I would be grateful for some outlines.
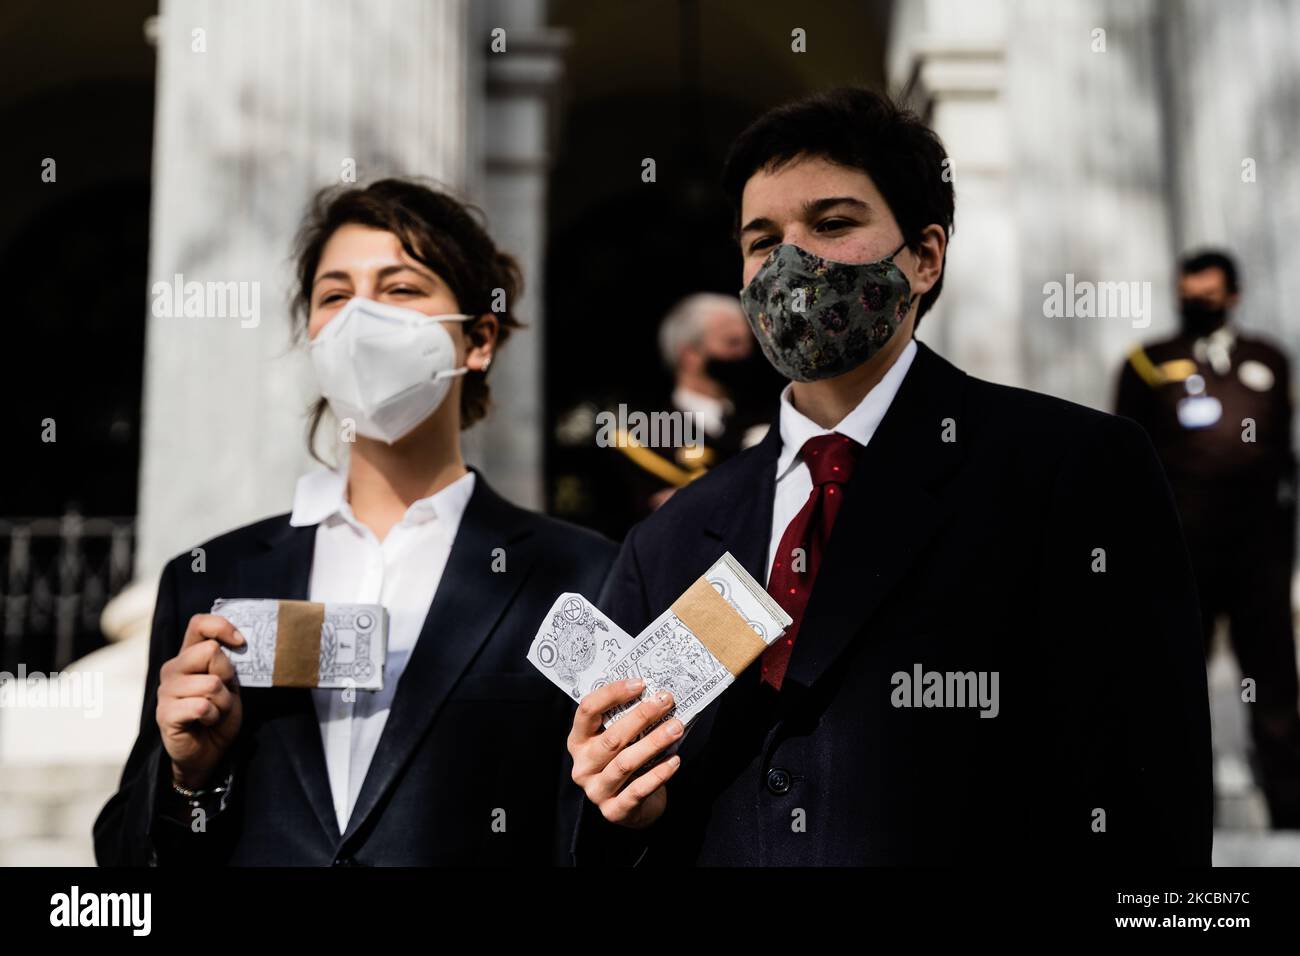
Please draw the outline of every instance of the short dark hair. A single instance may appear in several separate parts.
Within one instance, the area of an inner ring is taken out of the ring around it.
[[[513,329],[522,327],[512,311],[522,290],[522,274],[516,259],[497,247],[485,229],[483,211],[440,190],[413,179],[384,178],[366,186],[330,186],[315,194],[302,221],[294,246],[296,290],[292,302],[297,337],[306,338],[313,281],[323,250],[331,236],[344,225],[355,224],[385,230],[397,236],[405,252],[443,278],[457,300],[461,312],[477,317],[466,325],[465,334],[472,337],[481,315],[493,312],[498,322],[497,347],[503,345]],[[463,378],[460,406],[462,430],[484,417],[491,401],[485,371],[469,371]],[[315,403],[308,424],[308,447],[315,456],[314,437],[328,405],[323,397]],[[504,290],[505,310],[496,312],[492,307],[495,289]]]
[[[1216,249],[1204,249],[1185,255],[1180,261],[1180,275],[1188,275],[1216,268],[1221,270],[1225,278],[1228,295],[1236,294],[1239,290],[1238,270],[1234,259],[1226,252]]]
[[[769,110],[744,130],[733,144],[724,165],[723,187],[736,210],[735,228],[738,234],[741,199],[746,182],[759,170],[775,171],[798,156],[820,157],[840,165],[865,171],[884,197],[900,227],[908,247],[916,247],[926,226],[937,223],[951,236],[954,222],[954,192],[945,150],[939,137],[915,114],[874,91],[857,87],[841,87],[822,92]],[[941,293],[943,272],[933,287],[922,296],[918,310],[918,322]]]

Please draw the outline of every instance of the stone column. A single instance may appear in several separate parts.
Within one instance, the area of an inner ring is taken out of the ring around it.
[[[1099,0],[1061,5],[1015,0],[1008,66],[1017,228],[1021,257],[1026,385],[1109,411],[1113,407],[1115,380],[1125,355],[1135,343],[1167,335],[1173,324],[1170,289],[1172,260],[1162,92],[1157,52],[1160,5],[1152,0]],[[1151,292],[1145,317],[1049,318],[1043,312],[1045,282],[1066,283],[1068,274],[1077,282],[1135,283]]]
[[[546,27],[544,0],[491,0],[474,6],[471,17],[472,48],[483,55],[476,61],[486,93],[485,107],[470,116],[470,139],[475,160],[471,194],[488,215],[490,231],[498,244],[518,257],[524,273],[525,292],[517,314],[525,324],[501,352],[492,370],[493,408],[488,417],[465,434],[463,444],[467,460],[480,466],[499,491],[517,504],[537,509],[544,508],[545,336],[543,273],[547,186],[551,155],[553,94],[560,77],[567,34]],[[493,30],[502,30],[505,49],[494,53],[491,42]]]
[[[892,91],[930,123],[946,144],[956,197],[956,228],[947,257],[943,293],[921,324],[918,335],[967,371],[992,380],[1018,384],[1024,381],[1020,350],[1021,322],[1015,225],[1008,181],[1012,156],[1005,84],[1005,4],[1000,0],[972,4],[958,0],[925,0],[919,3],[896,4],[886,68]]]
[[[148,315],[137,573],[151,576],[168,557],[218,533],[289,507],[296,477],[311,466],[303,441],[305,411],[315,393],[304,351],[289,348],[290,243],[307,200],[317,187],[342,181],[354,169],[358,182],[393,173],[432,176],[456,190],[465,186],[468,165],[467,116],[478,100],[469,85],[468,0],[390,0],[372,5],[342,0],[162,0],[158,33],[158,81],[150,282],[235,283],[261,307],[255,322],[238,316]]]
[[[1153,0],[1088,0],[1064,5],[1018,0],[930,0],[897,8],[889,74],[928,113],[956,162],[957,229],[933,329],[920,332],[973,374],[1109,409],[1115,373],[1133,342],[1163,334],[1172,325],[1169,286],[1172,263],[1157,35],[1159,7]],[[1068,274],[1076,281],[1151,283],[1150,326],[1136,329],[1133,318],[1048,318],[1043,314],[1045,283],[1066,283]],[[1094,30],[1104,30],[1104,50],[1098,50]]]
[[[1245,329],[1271,336],[1296,361],[1300,356],[1300,256],[1300,163],[1300,63],[1295,56],[1295,37],[1300,35],[1300,9],[1293,4],[1248,0],[1228,6],[1200,0],[1187,0],[1165,15],[1161,64],[1169,86],[1167,101],[1172,192],[1175,201],[1174,238],[1178,253],[1203,245],[1223,246],[1236,256],[1241,273],[1242,301],[1235,320]]]

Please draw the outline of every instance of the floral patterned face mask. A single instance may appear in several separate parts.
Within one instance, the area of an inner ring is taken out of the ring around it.
[[[783,376],[803,383],[837,376],[858,367],[882,349],[906,317],[913,299],[909,280],[893,260],[905,244],[881,260],[858,264],[827,260],[788,243],[776,247],[740,295],[743,308],[766,358]]]

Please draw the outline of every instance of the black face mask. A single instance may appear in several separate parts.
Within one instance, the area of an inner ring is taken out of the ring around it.
[[[1226,320],[1226,308],[1222,306],[1213,306],[1201,299],[1180,299],[1180,313],[1182,320],[1182,327],[1185,333],[1194,337],[1204,337],[1222,326]]]
[[[774,380],[770,366],[756,348],[747,358],[739,360],[726,360],[715,357],[708,358],[705,363],[704,371],[707,376],[722,385],[731,400],[739,405],[758,398],[773,386]]]

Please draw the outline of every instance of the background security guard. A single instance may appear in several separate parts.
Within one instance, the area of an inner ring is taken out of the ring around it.
[[[1258,772],[1274,828],[1300,828],[1300,718],[1297,714],[1297,673],[1290,598],[1295,539],[1295,460],[1291,438],[1292,404],[1288,361],[1280,350],[1262,339],[1240,333],[1226,319],[1239,299],[1237,268],[1223,252],[1205,251],[1184,258],[1178,287],[1182,324],[1178,336],[1134,349],[1120,373],[1116,411],[1145,427],[1163,462],[1179,508],[1199,588],[1207,654],[1217,616],[1228,615],[1231,641],[1244,677],[1255,680],[1257,700],[1249,706]]]

